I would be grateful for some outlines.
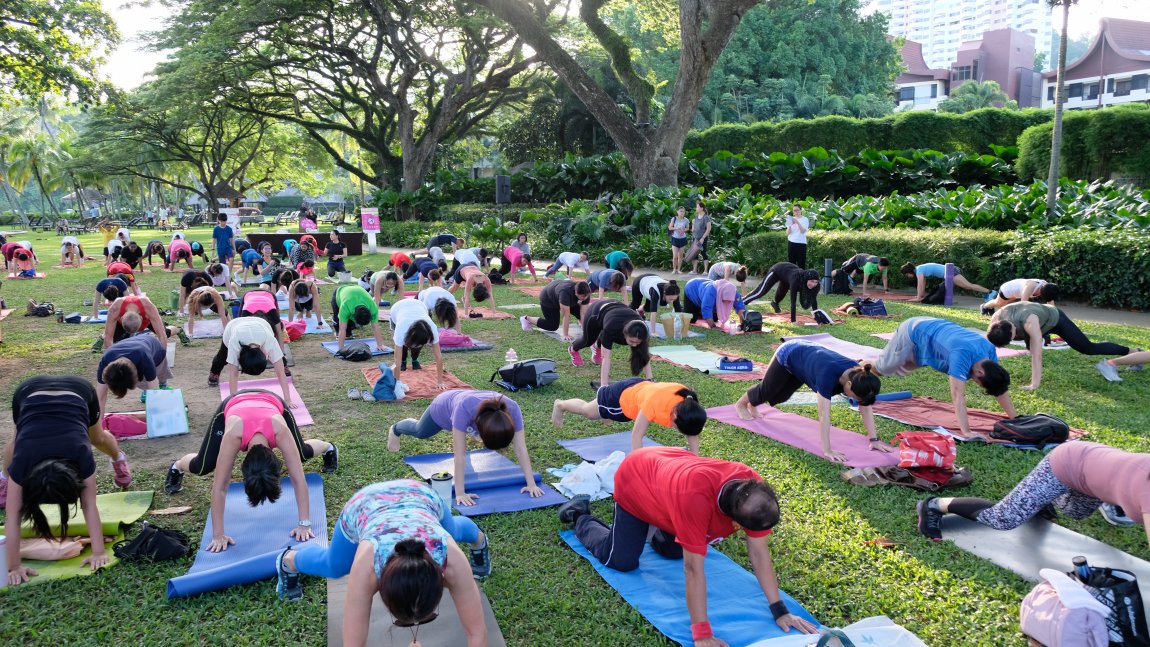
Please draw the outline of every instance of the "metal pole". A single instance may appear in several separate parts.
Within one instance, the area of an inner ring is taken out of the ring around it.
[[[833,258],[824,258],[824,273],[822,279],[822,292],[825,294],[830,294],[832,281],[831,282],[831,277],[833,270]]]

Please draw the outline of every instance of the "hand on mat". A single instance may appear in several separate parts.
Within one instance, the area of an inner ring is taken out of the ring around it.
[[[235,540],[229,536],[225,535],[213,537],[207,549],[208,552],[216,553],[226,550],[229,545],[235,545]]]
[[[716,637],[712,636],[711,637],[700,639],[694,641],[694,647],[729,647],[726,642]]]
[[[471,506],[475,505],[479,495],[463,492],[465,493],[458,493],[456,497],[456,505]]]
[[[311,528],[298,526],[290,532],[290,536],[294,539],[301,542],[305,542],[315,537],[315,536]]]
[[[543,491],[537,485],[533,484],[521,489],[521,493],[529,493],[532,498],[536,498],[543,495]]]
[[[870,449],[879,451],[885,453],[889,453],[898,452],[897,448],[879,439],[870,440]]]
[[[798,629],[801,633],[808,634],[816,633],[817,629],[815,625],[804,619],[789,613],[776,620],[776,624],[786,632],[789,632],[791,628]]]
[[[8,585],[15,586],[28,581],[32,577],[38,575],[37,571],[29,567],[20,566],[15,569],[8,571],[7,578]]]
[[[844,453],[833,450],[824,450],[824,456],[829,460],[835,463],[839,463],[841,464],[846,463],[847,457]]]
[[[89,565],[93,571],[94,571],[103,566],[107,565],[109,559],[105,551],[98,555],[93,554],[86,558],[81,562],[81,566]]]

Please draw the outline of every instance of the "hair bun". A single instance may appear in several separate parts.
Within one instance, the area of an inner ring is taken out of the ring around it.
[[[422,541],[413,538],[401,541],[395,545],[394,550],[395,554],[401,556],[408,556],[419,557],[426,553],[426,546]]]

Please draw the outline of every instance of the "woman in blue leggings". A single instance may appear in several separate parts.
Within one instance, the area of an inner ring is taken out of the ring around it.
[[[418,627],[436,619],[444,587],[451,593],[470,646],[484,644],[486,631],[481,600],[475,580],[490,574],[490,555],[486,537],[470,518],[452,516],[450,506],[425,483],[413,480],[396,480],[364,486],[346,503],[333,531],[329,547],[322,547],[313,543],[285,549],[277,559],[277,595],[292,600],[301,598],[300,573],[335,579],[348,575],[347,597],[343,625],[343,639],[346,644],[365,644],[370,621],[372,598],[377,592],[395,620],[395,626],[411,628],[413,644],[418,642]],[[470,562],[456,542],[470,544]]]

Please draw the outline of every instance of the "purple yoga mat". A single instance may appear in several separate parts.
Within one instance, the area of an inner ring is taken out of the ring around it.
[[[996,351],[998,359],[1002,359],[1015,356],[1028,354],[1029,351],[1022,349],[998,347]],[[888,341],[893,338],[895,332],[890,332],[888,333],[877,333],[871,335],[874,337]]]
[[[292,403],[297,403],[299,407],[291,410],[298,426],[305,426],[314,424],[314,420],[295,387],[291,377],[287,378]],[[260,389],[272,392],[287,400],[282,392],[277,378],[267,378],[269,379],[249,380],[239,379],[237,390],[250,389]],[[219,387],[222,402],[230,394],[229,383],[225,376],[221,376]]]
[[[753,432],[806,451],[824,460],[819,435],[819,425],[818,421],[763,405],[759,409],[764,418],[750,421],[745,421],[738,417],[734,404],[707,409],[709,418]],[[832,426],[830,430],[831,448],[848,456],[846,466],[863,468],[898,464],[898,452],[888,453],[869,450],[869,443],[864,434],[844,430]]]
[[[862,345],[837,338],[827,333],[821,333],[812,335],[783,337],[785,341],[800,340],[816,344],[854,360],[875,360],[882,354],[883,349]]]

